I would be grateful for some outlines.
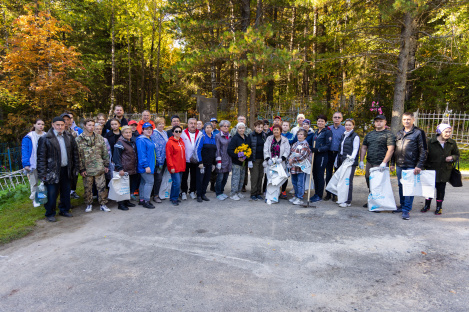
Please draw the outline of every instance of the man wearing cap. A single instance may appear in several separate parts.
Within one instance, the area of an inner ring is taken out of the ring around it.
[[[142,128],[143,124],[148,123],[150,123],[152,126],[154,130],[156,127],[154,123],[151,119],[151,115],[149,110],[144,110],[142,113],[142,120],[139,121],[137,126],[137,130],[139,134],[143,134]]]
[[[396,135],[396,144],[394,154],[391,161],[391,171],[394,171],[394,164],[396,164],[396,172],[398,181],[400,202],[401,207],[394,212],[402,212],[402,218],[405,220],[409,220],[409,214],[412,208],[414,196],[403,196],[402,185],[400,181],[402,176],[402,170],[412,170],[415,175],[419,174],[425,163],[426,157],[426,140],[424,132],[419,128],[414,126],[414,118],[412,113],[407,112],[402,115],[402,121],[404,128],[398,131]]]
[[[297,117],[297,126],[296,126],[291,129],[291,131],[294,137],[296,136],[298,130],[303,128],[303,122],[305,119],[305,115],[303,114],[298,114]],[[310,129],[306,130],[307,131]]]
[[[211,118],[210,121],[212,125],[213,130],[212,132],[214,136],[220,132],[221,131],[217,129],[218,123],[218,122],[217,118]]]
[[[136,139],[140,136],[139,132],[137,130],[138,123],[134,120],[130,120],[128,123],[128,124],[131,128],[132,132],[132,136],[131,140],[135,143],[136,143]]]
[[[217,170],[212,170],[210,181],[210,190],[214,192],[215,192],[215,185],[217,177]],[[218,123],[218,122],[217,118],[211,118],[210,121],[212,125],[213,131],[212,130],[213,136],[214,136],[221,132],[217,129]]]
[[[59,116],[65,121],[65,126],[64,133],[68,135],[75,141],[79,133],[75,131],[71,128],[73,124],[73,120],[69,112],[66,112]],[[72,177],[71,180],[71,189],[70,194],[71,198],[77,199],[80,197],[76,192],[78,177],[78,172],[75,172]],[[78,165],[77,168],[78,170]]]
[[[172,129],[172,128],[176,126],[180,126],[180,119],[178,115],[173,115],[171,118],[171,129],[167,130],[167,132],[168,138],[173,136]]]
[[[44,206],[46,210],[45,216],[49,222],[55,222],[57,196],[60,190],[60,201],[59,208],[61,216],[68,217],[74,216],[70,212],[71,207],[70,198],[70,183],[73,175],[75,174],[78,163],[78,154],[76,142],[71,136],[64,133],[65,127],[65,120],[61,117],[55,117],[52,124],[52,128],[43,136],[38,140],[37,165],[38,177],[40,181],[44,182],[48,196],[48,201]]]
[[[383,115],[379,115],[375,117],[374,122],[375,130],[368,133],[365,137],[361,148],[360,157],[361,160],[359,166],[362,171],[365,167],[364,164],[365,154],[367,162],[365,173],[366,182],[369,189],[369,181],[370,169],[375,167],[386,168],[394,152],[395,146],[395,137],[390,130],[386,130],[386,117]],[[367,207],[366,203],[363,207]]]
[[[122,127],[129,124],[127,120],[124,116],[124,111],[123,106],[119,105],[116,105],[114,111],[114,118],[116,118],[119,122],[121,127]],[[111,122],[112,118],[108,120],[103,128],[102,133],[103,138],[105,134],[109,131],[111,131]]]
[[[328,153],[328,162],[326,166],[326,185],[328,184],[333,175],[334,163],[340,149],[342,135],[345,131],[345,127],[341,123],[343,119],[343,116],[341,112],[338,111],[333,114],[333,125],[329,128],[332,132],[332,136],[331,147]],[[324,200],[326,201],[332,198],[334,202],[337,200],[335,195],[334,195],[329,192],[328,191]]]

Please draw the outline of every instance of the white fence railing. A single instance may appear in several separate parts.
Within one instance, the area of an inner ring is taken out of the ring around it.
[[[29,182],[23,170],[17,170],[19,171],[9,172],[4,172],[0,173],[0,190],[4,191],[5,190],[11,190],[15,189],[16,186],[20,184],[28,184]]]

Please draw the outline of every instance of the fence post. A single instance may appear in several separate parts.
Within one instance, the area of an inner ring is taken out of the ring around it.
[[[10,172],[12,172],[11,157],[10,153],[10,149],[9,147],[7,148],[8,152],[8,158],[9,162]]]

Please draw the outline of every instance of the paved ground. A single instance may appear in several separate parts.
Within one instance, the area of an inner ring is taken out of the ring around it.
[[[436,216],[431,212],[424,214],[419,212],[423,199],[416,199],[410,222],[390,213],[371,213],[361,207],[367,196],[363,177],[357,177],[352,208],[341,208],[330,202],[322,202],[318,208],[307,209],[283,203],[271,206],[245,199],[240,202],[215,200],[213,192],[208,194],[212,199],[209,203],[185,202],[177,208],[165,203],[152,210],[137,207],[125,212],[114,209],[109,213],[97,211],[85,215],[83,208],[75,209],[73,219],[62,219],[53,225],[40,220],[36,231],[30,236],[0,248],[0,311],[348,311],[467,311],[469,304],[469,208],[469,182],[459,189],[448,186],[443,216]]]

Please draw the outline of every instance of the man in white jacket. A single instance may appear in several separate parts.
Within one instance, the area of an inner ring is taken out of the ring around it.
[[[181,196],[182,200],[187,200],[187,193],[189,187],[189,194],[192,199],[196,199],[196,171],[198,168],[198,162],[195,149],[196,141],[199,135],[201,135],[200,131],[196,129],[197,121],[195,118],[189,118],[188,121],[188,125],[186,129],[182,132],[181,138],[185,144],[186,164],[186,169],[182,176],[181,189],[182,193]],[[190,174],[190,185],[188,188],[188,182],[189,172]]]

